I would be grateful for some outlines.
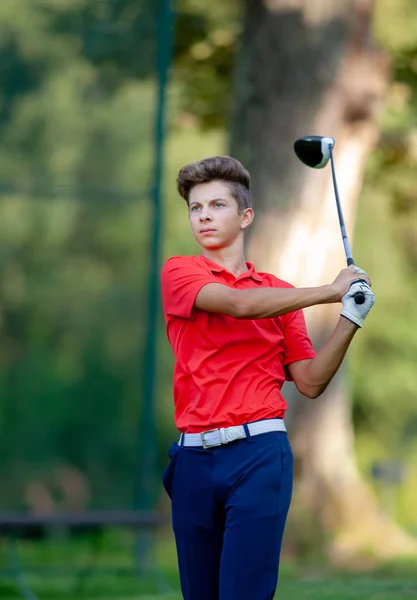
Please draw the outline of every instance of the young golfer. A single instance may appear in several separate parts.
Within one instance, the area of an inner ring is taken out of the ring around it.
[[[356,266],[343,269],[331,284],[318,287],[298,289],[268,273],[257,272],[253,264],[246,262],[244,254],[244,232],[254,218],[250,193],[250,176],[241,163],[231,157],[213,157],[185,166],[178,175],[178,191],[187,203],[192,232],[201,249],[199,256],[174,256],[166,262],[162,271],[162,294],[167,333],[175,358],[174,383],[175,421],[181,435],[169,452],[170,462],[163,476],[164,486],[172,501],[172,517],[184,600],[271,600],[275,594],[283,533],[292,493],[293,458],[284,423],[286,404],[280,391],[285,379],[292,380],[303,395],[314,399],[323,392],[337,371],[358,328],[362,325],[374,302],[368,275]],[[308,336],[302,309],[310,305],[342,302],[341,316],[329,340],[316,353]],[[365,293],[365,302],[358,306],[352,297],[359,289]]]

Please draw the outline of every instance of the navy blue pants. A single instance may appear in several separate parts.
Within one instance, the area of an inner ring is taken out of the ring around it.
[[[291,499],[293,475],[293,458],[286,432],[269,432],[210,449],[184,447],[174,443],[169,452],[170,462],[163,476],[163,484],[172,502],[172,520],[177,549],[181,586],[184,600],[271,600],[274,596],[278,579],[279,559],[284,528]]]

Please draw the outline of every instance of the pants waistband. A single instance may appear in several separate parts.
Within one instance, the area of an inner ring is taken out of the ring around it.
[[[276,431],[286,432],[286,428],[283,419],[268,419],[266,420],[258,421],[242,425],[210,430],[199,433],[189,433],[181,434],[179,442],[180,446],[210,448],[230,443],[237,440],[247,438],[247,431],[251,437],[264,433]]]

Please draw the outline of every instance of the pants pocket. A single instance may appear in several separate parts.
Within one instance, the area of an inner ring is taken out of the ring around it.
[[[177,443],[173,443],[168,453],[168,458],[169,456],[170,461],[168,465],[164,471],[162,477],[162,482],[166,492],[171,499],[172,495],[172,490],[173,480],[175,468],[176,459],[180,448]]]

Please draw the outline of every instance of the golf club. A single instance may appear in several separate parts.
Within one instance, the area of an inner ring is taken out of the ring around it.
[[[325,168],[330,158],[335,196],[340,227],[348,267],[355,264],[352,255],[346,231],[344,219],[338,189],[333,154],[333,149],[335,142],[334,138],[318,136],[305,136],[294,141],[294,151],[299,160],[309,167],[318,169]],[[354,297],[356,305],[365,303],[365,295],[361,292],[357,292]]]

